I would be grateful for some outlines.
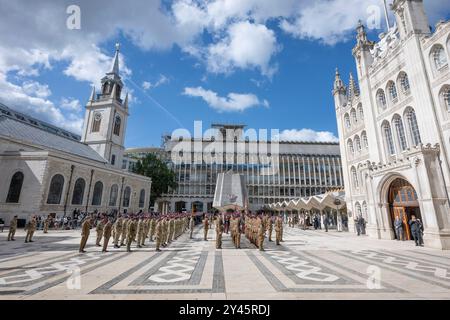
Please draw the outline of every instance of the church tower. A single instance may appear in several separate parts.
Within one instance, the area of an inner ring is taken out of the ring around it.
[[[115,56],[111,70],[101,81],[101,92],[97,94],[94,87],[86,107],[84,125],[82,137],[82,142],[88,144],[106,160],[110,165],[120,169],[122,165],[124,150],[124,141],[128,115],[128,92],[124,101],[120,98],[124,86],[119,73],[119,57],[120,45],[117,43]]]

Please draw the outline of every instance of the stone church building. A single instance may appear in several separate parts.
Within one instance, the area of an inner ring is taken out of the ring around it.
[[[351,224],[355,217],[362,215],[367,222],[367,231],[370,236],[383,239],[396,239],[393,223],[396,216],[402,218],[407,239],[412,238],[408,223],[413,214],[422,220],[424,227],[424,238],[425,246],[450,249],[450,209],[449,205],[450,177],[450,22],[440,21],[435,28],[431,28],[424,9],[423,0],[395,0],[391,7],[397,20],[392,27],[386,13],[388,31],[380,35],[378,43],[369,40],[364,26],[360,24],[357,29],[356,45],[353,50],[357,71],[357,81],[351,74],[347,87],[337,70],[333,89],[339,133],[347,206]]]
[[[54,214],[59,216],[70,215],[74,209],[89,212],[121,212],[125,210],[129,212],[148,211],[150,195],[151,179],[146,177],[134,174],[122,169],[127,119],[129,114],[128,103],[128,94],[123,101],[121,97],[123,86],[119,72],[119,47],[117,47],[112,69],[102,80],[101,92],[97,94],[94,88],[87,105],[82,137],[11,109],[0,103],[0,216],[7,224],[13,215],[18,215],[20,219],[25,219],[34,214]]]

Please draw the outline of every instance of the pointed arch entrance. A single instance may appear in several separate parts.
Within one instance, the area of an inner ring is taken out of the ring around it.
[[[388,198],[390,211],[391,225],[394,229],[394,222],[397,216],[403,221],[403,227],[405,235],[405,240],[413,240],[410,228],[408,223],[414,214],[417,218],[422,220],[421,215],[417,194],[413,186],[406,180],[401,178],[397,178],[390,184],[389,189]],[[395,235],[395,229],[394,232]]]

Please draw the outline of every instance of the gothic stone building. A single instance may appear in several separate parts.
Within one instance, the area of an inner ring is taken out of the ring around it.
[[[367,231],[370,236],[382,239],[395,239],[393,221],[397,215],[403,220],[407,238],[411,238],[408,222],[413,214],[423,221],[425,245],[430,247],[450,249],[450,212],[449,203],[450,181],[450,22],[439,22],[433,32],[430,28],[422,0],[395,0],[391,6],[397,23],[380,36],[380,40],[375,43],[368,39],[364,26],[360,24],[357,29],[357,43],[353,50],[359,85],[351,75],[347,89],[337,71],[333,91],[335,103],[349,216],[363,215],[368,223]]]
[[[123,102],[120,94],[123,86],[119,73],[119,52],[117,48],[112,70],[102,80],[102,93],[96,94],[94,89],[87,105],[83,133],[81,137],[62,129],[13,110],[0,103],[0,171],[2,178],[0,182],[0,216],[7,224],[13,215],[18,215],[20,219],[25,219],[34,214],[70,215],[74,209],[91,212],[95,210],[101,212],[122,211],[126,208],[129,212],[146,211],[149,207],[151,182],[149,178],[133,174],[122,169],[124,149],[124,139],[128,114],[128,95]]]

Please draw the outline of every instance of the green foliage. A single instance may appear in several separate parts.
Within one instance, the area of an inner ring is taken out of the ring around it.
[[[155,200],[163,194],[168,192],[169,188],[176,189],[178,186],[175,173],[161,160],[157,156],[153,154],[148,154],[146,157],[138,161],[133,171],[134,173],[149,177],[152,179],[151,194],[150,201],[153,206],[155,201]]]

